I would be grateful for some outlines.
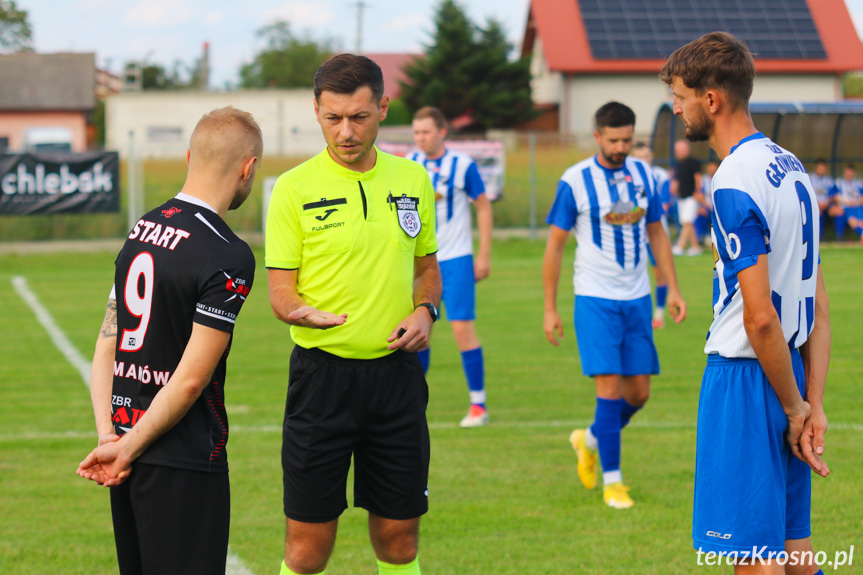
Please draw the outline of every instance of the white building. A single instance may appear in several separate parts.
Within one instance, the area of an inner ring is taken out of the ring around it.
[[[637,115],[636,131],[641,137],[650,134],[659,105],[672,99],[668,87],[658,79],[658,73],[667,56],[677,48],[707,32],[726,29],[745,41],[755,55],[757,77],[752,101],[834,102],[840,100],[842,74],[863,68],[863,48],[843,0],[748,0],[744,3],[709,0],[532,0],[523,43],[523,55],[531,57],[533,98],[537,106],[557,109],[559,132],[591,140],[593,113],[603,104],[614,99],[630,106]]]
[[[119,151],[122,157],[128,157],[132,146],[135,157],[183,158],[192,132],[199,119],[206,113],[215,108],[231,105],[252,114],[262,129],[265,156],[310,156],[319,152],[326,146],[314,113],[312,88],[299,89],[243,90],[230,92],[196,91],[181,91],[122,93],[113,95],[106,99],[106,149]]]

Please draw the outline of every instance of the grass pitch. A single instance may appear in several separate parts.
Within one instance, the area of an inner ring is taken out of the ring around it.
[[[566,323],[561,348],[549,346],[542,333],[541,241],[495,241],[492,276],[478,286],[478,332],[485,350],[490,427],[464,431],[456,426],[469,404],[458,353],[446,321],[437,325],[433,337],[428,418],[431,428],[430,512],[422,521],[421,566],[427,574],[600,574],[730,572],[730,568],[698,567],[690,539],[696,415],[700,378],[706,358],[701,351],[710,319],[711,261],[709,256],[676,259],[682,291],[690,306],[689,320],[655,333],[663,374],[653,380],[651,401],[623,434],[623,472],[637,506],[624,512],[604,507],[600,489],[586,492],[576,479],[576,458],[566,440],[572,428],[590,423],[594,407],[593,382],[581,375],[572,323],[571,266],[574,241],[568,246],[561,281],[559,310]],[[89,394],[77,371],[68,364],[10,284],[11,276],[22,275],[82,355],[90,358],[113,275],[114,253],[0,256],[0,329],[5,334],[0,363],[0,574],[117,573],[107,491],[74,475],[76,466],[95,444]],[[281,509],[280,435],[290,349],[288,327],[271,317],[262,252],[257,249],[259,268],[254,289],[241,315],[229,363],[227,403],[231,421],[232,551],[255,575],[277,573],[282,553],[284,520]],[[826,456],[832,477],[813,480],[813,541],[828,556],[856,545],[855,565],[838,569],[839,573],[863,573],[863,502],[861,498],[863,410],[859,323],[863,313],[861,253],[858,249],[824,246],[821,257],[831,301],[833,348],[825,405],[831,423]],[[376,574],[363,510],[350,508],[342,517],[337,545],[327,574]]]

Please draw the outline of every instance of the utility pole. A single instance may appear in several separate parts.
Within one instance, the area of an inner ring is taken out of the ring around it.
[[[362,45],[363,11],[367,4],[362,0],[357,0],[359,1],[355,4],[357,8],[357,22],[356,43],[355,52],[358,56],[362,54]]]

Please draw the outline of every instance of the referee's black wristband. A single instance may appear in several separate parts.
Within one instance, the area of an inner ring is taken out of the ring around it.
[[[429,312],[432,318],[433,323],[437,321],[438,317],[438,310],[434,305],[430,303],[425,302],[416,305],[414,309],[415,310],[420,307],[425,307]]]

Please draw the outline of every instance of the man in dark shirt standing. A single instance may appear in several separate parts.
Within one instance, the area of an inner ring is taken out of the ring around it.
[[[193,131],[187,157],[188,175],[180,194],[142,217],[133,228],[115,262],[115,280],[94,354],[90,383],[99,444],[80,464],[77,474],[109,487],[120,574],[125,575],[157,575],[226,572],[230,508],[227,455],[228,425],[224,401],[226,366],[235,321],[251,288],[255,269],[254,253],[222,220],[228,210],[238,208],[250,194],[262,153],[261,130],[250,114],[228,106],[205,114]]]
[[[677,163],[674,169],[674,175],[671,185],[671,191],[678,201],[678,211],[681,228],[681,232],[676,243],[671,250],[676,255],[683,255],[686,244],[690,247],[684,252],[688,255],[698,255],[702,253],[695,230],[694,223],[697,217],[699,208],[703,203],[704,197],[701,191],[701,165],[699,161],[691,156],[689,144],[684,140],[679,140],[675,143],[674,150]]]

